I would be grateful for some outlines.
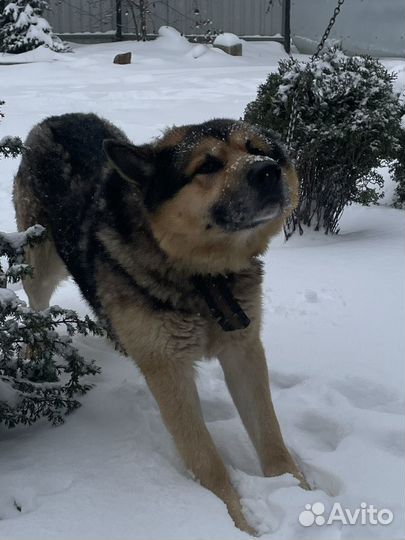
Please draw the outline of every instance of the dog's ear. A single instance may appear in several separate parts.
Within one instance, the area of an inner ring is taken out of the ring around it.
[[[111,139],[107,139],[103,141],[103,148],[109,160],[114,167],[124,178],[137,183],[140,187],[144,187],[145,182],[155,174],[154,156],[150,146],[146,145],[139,147],[119,141]]]

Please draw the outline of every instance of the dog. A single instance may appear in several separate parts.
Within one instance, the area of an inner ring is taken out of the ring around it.
[[[31,308],[45,310],[58,283],[71,274],[91,307],[126,353],[136,362],[157,402],[163,419],[186,466],[203,486],[223,500],[237,528],[255,534],[243,514],[240,500],[204,422],[194,379],[195,363],[204,358],[217,357],[223,369],[226,382],[244,425],[256,449],[265,477],[291,473],[307,488],[306,482],[284,443],[271,398],[266,360],[260,336],[262,264],[259,258],[297,204],[298,194],[297,173],[275,133],[238,121],[218,118],[201,124],[170,128],[152,143],[134,146],[120,129],[93,114],[67,114],[48,118],[33,128],[26,141],[22,160],[15,179],[13,197],[19,231],[38,223],[48,230],[46,242],[27,250],[27,262],[35,268],[33,277],[25,279],[24,284]]]

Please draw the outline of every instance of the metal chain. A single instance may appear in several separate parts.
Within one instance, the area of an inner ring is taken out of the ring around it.
[[[287,148],[291,149],[293,137],[295,129],[296,122],[298,114],[297,112],[298,92],[298,85],[294,92],[293,99],[292,99],[290,115],[287,134],[286,140]]]
[[[340,12],[341,7],[343,4],[345,0],[338,0],[338,4],[334,10],[333,14],[327,27],[317,48],[316,52],[312,55],[311,60],[312,61],[316,59],[319,55],[324,46],[327,39],[333,26],[335,23],[336,19]]]
[[[300,76],[295,89],[291,105],[291,109],[287,134],[286,140],[287,146],[290,150],[294,134],[295,128],[298,115],[298,110],[297,106],[298,102],[298,91],[300,87],[300,83],[302,79],[302,75]],[[338,0],[338,3],[335,9],[327,27],[319,43],[315,52],[312,56],[306,67],[306,71],[308,68],[310,63],[317,59],[324,46],[338,15],[339,15],[341,7],[345,0]]]

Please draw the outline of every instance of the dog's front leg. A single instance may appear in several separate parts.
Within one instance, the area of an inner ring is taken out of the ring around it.
[[[284,442],[271,398],[267,365],[262,344],[259,336],[248,333],[245,339],[230,340],[222,349],[218,356],[223,369],[227,385],[247,431],[257,451],[261,464],[263,472],[266,476],[276,476],[286,473],[292,473],[300,482],[302,487],[308,488],[306,481],[294,462]]]
[[[100,282],[99,293],[104,299],[104,308],[112,327],[125,351],[136,362],[157,402],[163,419],[187,467],[205,488],[209,489],[225,503],[229,512],[237,527],[253,535],[255,531],[249,526],[243,514],[239,497],[231,483],[224,464],[215,446],[204,422],[197,390],[194,379],[194,360],[204,355],[205,330],[202,319],[198,317],[187,319],[171,312],[155,311],[141,305],[137,291],[128,291],[125,281],[119,282],[114,275],[115,287],[110,286],[111,274],[105,271],[98,274]]]
[[[150,358],[138,364],[159,406],[164,421],[183,459],[186,466],[201,483],[201,485],[210,490],[224,501],[231,516],[238,528],[254,535],[254,530],[249,526],[243,514],[239,498],[231,483],[224,464],[214,444],[203,419],[198,395],[195,383],[192,363],[183,361],[175,358],[154,360]]]

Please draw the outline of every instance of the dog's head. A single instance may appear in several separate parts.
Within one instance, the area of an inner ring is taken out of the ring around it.
[[[295,170],[274,133],[239,121],[221,119],[209,121],[202,124],[170,128],[160,139],[149,145],[135,146],[112,140],[105,141],[104,147],[110,161],[123,177],[136,184],[142,195],[152,232],[163,251],[177,264],[194,272],[208,272],[212,273],[237,271],[245,267],[252,256],[262,253],[266,248],[271,237],[279,232],[285,219],[297,204],[298,183]]]

